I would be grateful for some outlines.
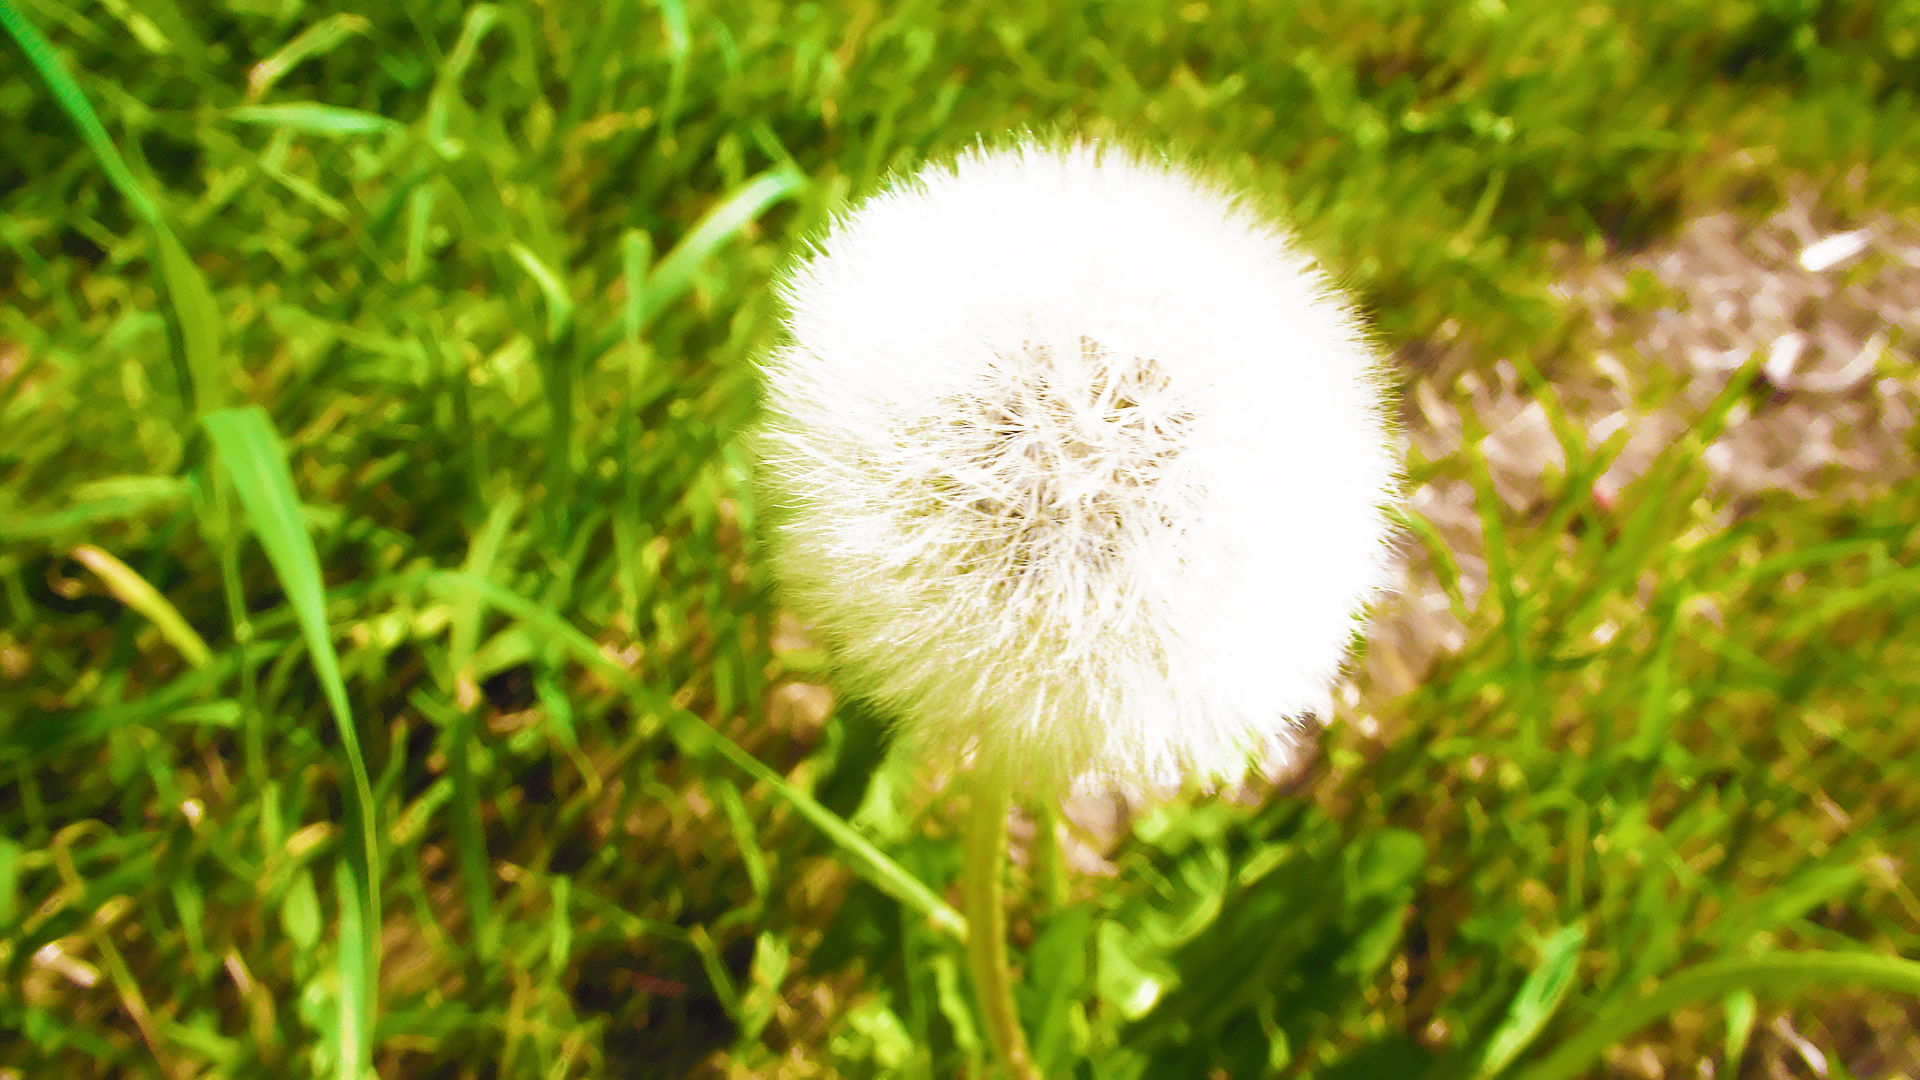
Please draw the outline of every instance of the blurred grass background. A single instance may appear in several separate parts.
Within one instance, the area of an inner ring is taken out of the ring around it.
[[[756,508],[738,435],[755,415],[754,358],[776,331],[768,278],[831,214],[893,171],[1024,126],[1176,146],[1279,206],[1402,356],[1442,337],[1471,345],[1439,391],[1505,361],[1559,425],[1563,454],[1527,515],[1496,499],[1469,399],[1456,451],[1412,458],[1413,484],[1466,483],[1476,495],[1487,591],[1456,601],[1465,637],[1391,697],[1359,686],[1297,770],[1236,800],[1189,795],[1067,844],[1106,856],[1106,874],[1042,841],[1022,849],[1012,917],[1026,1024],[1049,1076],[1515,1078],[1592,1019],[1690,964],[1780,949],[1916,954],[1917,486],[1903,465],[1864,498],[1730,498],[1701,459],[1721,420],[1772,392],[1748,365],[1617,499],[1592,490],[1622,440],[1591,440],[1551,405],[1597,363],[1593,321],[1554,284],[1651,246],[1708,210],[1761,219],[1804,184],[1840,216],[1910,215],[1920,200],[1920,3],[1803,0],[1270,4],[605,2],[488,5],[409,0],[350,14],[292,0],[13,0],[76,81],[153,215],[124,195],[14,31],[0,89],[0,1077],[346,1075],[363,1052],[382,1077],[981,1076],[978,1026],[952,942],[863,878],[771,782],[706,751],[690,721],[711,725],[942,892],[960,870],[952,810],[911,764],[886,757],[880,718],[818,686],[825,658],[782,616],[755,551]],[[1759,987],[1689,1005],[1598,1067],[1609,1075],[1809,1076],[1813,1057],[1763,1053],[1769,1020],[1798,1006],[1826,1076],[1920,1076],[1911,1003]],[[1649,358],[1626,353],[1644,409],[1691,398]],[[1415,513],[1409,560],[1452,586],[1456,559]],[[1676,302],[1645,277],[1620,301],[1623,319]],[[1898,333],[1876,361],[1886,377],[1916,376]]]

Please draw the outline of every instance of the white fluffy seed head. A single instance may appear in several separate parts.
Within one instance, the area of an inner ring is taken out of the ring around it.
[[[1378,361],[1341,298],[1284,234],[1233,198],[1183,172],[1111,148],[1031,145],[964,153],[858,205],[785,280],[789,342],[766,360],[767,412],[757,443],[774,517],[770,548],[789,603],[832,643],[844,685],[890,706],[902,737],[919,750],[1001,774],[1028,791],[1057,793],[1076,783],[1147,789],[1183,779],[1231,780],[1326,698],[1368,602],[1385,586],[1397,471]]]

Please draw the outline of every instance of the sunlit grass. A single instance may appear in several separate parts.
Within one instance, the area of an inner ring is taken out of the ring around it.
[[[1661,987],[1681,1011],[1650,1034],[1668,1071],[1729,1063],[1807,978],[1910,987],[1885,958],[1916,953],[1916,486],[1896,476],[1869,502],[1774,497],[1731,508],[1701,462],[1721,419],[1767,398],[1750,365],[1617,500],[1593,492],[1620,440],[1594,445],[1553,406],[1552,385],[1594,363],[1585,316],[1548,287],[1715,206],[1763,213],[1799,177],[1844,209],[1914,209],[1911,28],[1871,7],[1375,5],[1276,14],[1259,4],[1020,6],[607,3],[471,7],[417,0],[346,16],[275,3],[79,5],[11,3],[0,152],[0,912],[0,1076],[347,1076],[361,1052],[381,1076],[953,1076],[984,1060],[950,906],[961,862],[954,807],[884,748],[878,717],[845,700],[821,715],[822,654],[783,627],[756,545],[761,518],[738,437],[757,412],[754,360],[774,333],[768,278],[836,210],[888,172],[1021,125],[1167,142],[1264,195],[1359,298],[1389,348],[1463,328],[1485,370],[1507,358],[1558,429],[1565,469],[1539,477],[1545,510],[1515,514],[1495,495],[1469,407],[1463,451],[1411,462],[1413,484],[1462,482],[1477,494],[1489,589],[1469,602],[1439,534],[1413,521],[1412,558],[1452,589],[1468,633],[1405,696],[1344,701],[1301,775],[1252,804],[1190,794],[1132,820],[1101,877],[1030,843],[1010,913],[1023,1023],[1049,1076],[1527,1077]],[[1646,407],[1690,399],[1652,359],[1626,356]]]

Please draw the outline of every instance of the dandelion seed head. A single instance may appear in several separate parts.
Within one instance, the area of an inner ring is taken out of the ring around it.
[[[1088,144],[975,151],[922,171],[845,214],[784,284],[789,341],[766,360],[767,415],[757,439],[773,510],[772,555],[789,602],[833,643],[843,683],[892,707],[904,738],[924,752],[971,753],[974,767],[1000,772],[1021,786],[1056,791],[1076,783],[1155,788],[1170,779],[1233,780],[1326,698],[1366,605],[1387,584],[1387,506],[1397,498],[1397,469],[1377,360],[1341,299],[1286,236],[1239,201],[1173,167]]]

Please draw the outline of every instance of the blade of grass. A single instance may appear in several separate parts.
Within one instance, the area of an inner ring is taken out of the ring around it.
[[[104,550],[89,544],[82,544],[72,552],[74,558],[94,572],[121,601],[148,619],[188,662],[197,668],[206,668],[212,661],[211,652],[204,641],[183,618],[175,607],[134,570]]]
[[[1663,579],[1657,587],[1650,614],[1655,625],[1656,644],[1653,656],[1644,673],[1645,687],[1635,734],[1624,750],[1629,757],[1644,762],[1656,758],[1672,726],[1671,704],[1674,656],[1683,621],[1681,612],[1686,599],[1686,586],[1674,580],[1672,556],[1662,559],[1660,569]]]
[[[637,349],[644,322],[648,270],[652,261],[653,247],[650,234],[641,229],[628,229],[622,236],[622,263],[625,294],[622,312],[624,333],[630,346]],[[637,370],[636,363],[629,373]]]
[[[404,125],[376,113],[313,102],[293,102],[284,104],[236,106],[220,114],[226,119],[239,122],[274,126],[290,132],[333,137],[363,134],[384,134],[401,130]]]
[[[0,542],[53,538],[74,529],[102,521],[119,521],[137,517],[154,509],[169,506],[179,501],[179,491],[157,491],[128,494],[108,498],[80,499],[66,509],[38,515],[22,515],[0,523]]]
[[[358,818],[358,844],[347,844],[347,857],[341,894],[340,939],[342,979],[356,978],[356,985],[343,990],[340,1080],[359,1080],[370,1067],[372,1019],[377,1006],[379,897],[376,807],[326,617],[326,598],[316,550],[305,524],[285,452],[264,410],[256,406],[212,412],[202,420],[298,620],[324,696],[333,714],[352,781],[354,816]]]
[[[1571,987],[1577,970],[1579,952],[1587,937],[1586,925],[1577,923],[1560,930],[1541,946],[1539,963],[1530,973],[1513,1000],[1506,1017],[1488,1044],[1477,1075],[1490,1078],[1505,1069],[1538,1035],[1557,1010]]]
[[[639,497],[640,471],[637,455],[641,437],[638,403],[643,392],[649,352],[641,337],[644,321],[647,274],[653,259],[652,237],[643,229],[627,229],[621,239],[624,297],[622,315],[627,373],[624,406],[621,411],[619,444],[624,461],[620,491],[612,517],[615,545],[615,578],[627,632],[636,635],[641,624]]]
[[[265,59],[254,65],[248,74],[248,99],[258,99],[291,69],[310,58],[328,53],[356,34],[364,34],[372,30],[372,23],[363,16],[347,13],[337,13],[313,24]]]
[[[190,700],[219,687],[235,675],[241,665],[238,650],[229,649],[215,656],[207,667],[195,669],[134,701],[95,708],[82,713],[51,715],[32,719],[12,729],[7,740],[8,748],[37,752],[68,742],[99,738],[127,725],[151,723],[183,709]],[[284,652],[290,643],[283,641],[256,641],[245,646],[249,662],[258,663]],[[195,717],[188,713],[177,718],[190,723]]]
[[[366,924],[367,892],[356,872],[356,859],[349,857],[339,864],[335,878],[339,907],[340,1041],[340,1080],[362,1080],[370,1071],[374,1000],[378,988],[376,942],[374,930]]]
[[[693,275],[700,265],[722,245],[737,235],[771,205],[802,191],[808,182],[806,176],[788,168],[781,168],[763,174],[745,183],[713,209],[663,258],[648,277],[640,309],[642,326],[691,287]]]
[[[117,947],[106,920],[91,917],[85,924],[86,937],[104,959],[122,1008],[132,1020],[165,1076],[182,1075],[176,1070],[159,1027],[155,1023],[143,992]],[[92,899],[99,881],[89,883],[82,878],[73,856],[72,845],[83,835],[97,829],[97,823],[81,822],[67,827],[55,836],[49,847],[56,868],[70,895]],[[83,909],[97,911],[97,905],[83,905]]]
[[[1757,1002],[1752,990],[1740,989],[1728,994],[1723,1003],[1725,1018],[1724,1060],[1730,1076],[1737,1075],[1739,1063],[1744,1054],[1754,1023]]]
[[[500,944],[500,928],[494,911],[491,882],[470,755],[474,734],[473,719],[482,697],[473,667],[485,605],[478,592],[460,596],[455,602],[449,656],[457,707],[447,720],[446,747],[455,794],[455,832],[458,857],[467,892],[477,951],[483,962],[496,958]],[[491,573],[506,534],[521,506],[517,494],[511,494],[495,506],[469,550],[464,572],[483,578]]]
[[[1527,639],[1528,621],[1514,566],[1514,552],[1510,549],[1502,517],[1505,507],[1495,488],[1483,445],[1486,435],[1470,400],[1463,395],[1457,403],[1462,423],[1462,446],[1469,465],[1476,506],[1482,527],[1487,576],[1500,605],[1501,628],[1509,646],[1508,676],[1509,691],[1515,695],[1511,708],[1518,716],[1522,743],[1530,752],[1540,749],[1542,720],[1528,699],[1537,681]]]
[[[766,903],[769,895],[769,875],[766,855],[759,842],[757,831],[738,787],[724,778],[719,778],[711,783],[711,790],[721,805],[732,831],[756,898],[762,904]]]
[[[605,656],[597,644],[557,614],[541,608],[509,590],[467,573],[443,572],[426,579],[428,589],[445,599],[457,601],[466,593],[476,593],[489,604],[521,621],[527,628],[560,643],[583,665],[591,668],[662,719],[670,737],[688,757],[705,758],[715,752],[757,780],[763,781],[849,856],[854,869],[890,896],[922,912],[931,922],[958,940],[966,940],[966,920],[917,878],[887,856],[838,815],[826,809],[805,792],[695,716],[665,700],[619,664]]]
[[[114,185],[129,202],[137,215],[150,224],[164,225],[160,208],[126,164],[85,97],[44,35],[15,8],[11,0],[0,0],[0,21],[19,44],[59,104],[80,131],[83,140],[94,153]]]
[[[1415,535],[1427,553],[1436,578],[1449,602],[1451,612],[1462,625],[1468,624],[1471,618],[1460,587],[1460,571],[1449,547],[1438,531],[1424,515],[1410,509],[1392,508],[1389,514],[1395,522]]]
[[[196,414],[203,416],[224,405],[226,374],[220,362],[220,318],[207,284],[167,224],[159,204],[128,167],[87,100],[44,35],[7,0],[0,0],[0,23],[14,37],[115,185],[137,215],[153,227],[163,278],[179,324]]]
[[[1622,492],[1623,499],[1631,497],[1632,508],[1618,524],[1618,537],[1610,545],[1609,552],[1563,621],[1569,626],[1591,626],[1599,609],[1643,568],[1648,547],[1658,541],[1650,539],[1661,517],[1675,505],[1689,505],[1706,480],[1694,467],[1705,447],[1717,438],[1731,412],[1760,371],[1763,355],[1756,352],[1730,379],[1712,404],[1695,420],[1692,429],[1667,448],[1646,471]]]
[[[1559,1045],[1547,1058],[1518,1076],[1517,1080],[1570,1080],[1594,1066],[1606,1048],[1634,1034],[1648,1024],[1694,1002],[1742,991],[1792,992],[1810,986],[1873,987],[1920,997],[1920,962],[1880,955],[1813,951],[1706,963],[1671,977],[1643,997],[1617,1007]]]
[[[517,241],[509,246],[510,253],[535,282],[544,296],[548,313],[547,338],[549,342],[558,342],[571,321],[574,305],[563,280],[527,246]]]

